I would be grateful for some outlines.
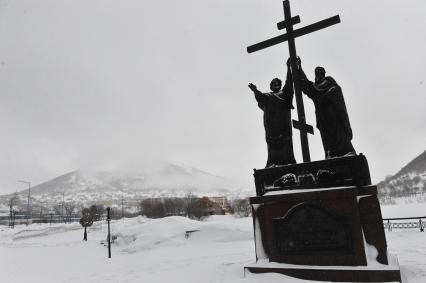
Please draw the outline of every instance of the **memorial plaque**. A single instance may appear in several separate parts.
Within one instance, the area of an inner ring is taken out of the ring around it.
[[[283,218],[274,218],[273,222],[275,233],[275,240],[276,248],[275,252],[280,255],[297,254],[321,252],[335,252],[344,254],[352,251],[352,243],[349,220],[345,217],[341,218],[337,217],[322,207],[309,203],[303,203],[293,207]]]

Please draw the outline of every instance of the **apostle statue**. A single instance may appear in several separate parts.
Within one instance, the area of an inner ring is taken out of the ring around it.
[[[250,83],[248,86],[254,93],[259,107],[264,113],[263,117],[268,154],[268,157],[266,167],[272,167],[277,165],[296,164],[293,151],[291,117],[291,109],[294,109],[292,102],[294,93],[292,75],[290,67],[290,58],[287,62],[287,78],[284,86],[281,90],[282,84],[281,79],[275,78],[270,82],[270,92],[263,93],[257,89],[256,85]]]
[[[332,77],[326,75],[324,67],[315,67],[315,82],[310,81],[306,76],[301,66],[301,61],[299,57],[297,61],[300,74],[300,83],[302,91],[313,101],[315,108],[317,128],[319,129],[325,153],[326,159],[335,157],[353,155],[357,154],[351,142],[352,138],[352,131],[342,91],[340,87]]]

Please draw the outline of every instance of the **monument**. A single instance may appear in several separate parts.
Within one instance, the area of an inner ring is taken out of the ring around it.
[[[402,282],[396,258],[388,255],[380,207],[377,197],[377,188],[371,182],[367,159],[363,154],[356,155],[351,143],[352,133],[341,90],[335,82],[325,77],[325,69],[318,69],[315,83],[309,81],[301,68],[301,62],[296,53],[295,38],[320,30],[340,22],[340,16],[335,16],[298,29],[293,29],[293,25],[300,23],[300,16],[291,17],[290,4],[288,0],[283,2],[285,20],[277,24],[278,29],[286,29],[286,33],[248,47],[247,51],[251,53],[287,41],[290,55],[289,64],[292,76],[297,108],[298,120],[293,120],[293,127],[300,131],[303,163],[272,166],[254,171],[256,190],[256,196],[249,199],[252,209],[255,240],[256,263],[245,267],[245,272],[260,273],[275,272],[302,279],[322,281],[349,282]],[[302,91],[312,99],[316,107],[317,126],[320,131],[325,151],[325,160],[311,162],[307,133],[313,134],[313,127],[306,123],[303,104]]]
[[[302,91],[314,102],[317,123],[317,127],[320,132],[326,159],[341,156],[354,155],[357,153],[351,143],[352,137],[352,131],[342,91],[340,87],[331,76],[326,76],[326,70],[322,67],[315,67],[315,82],[310,81],[302,70],[300,57],[298,59],[297,68],[301,75],[300,80]]]
[[[270,86],[271,92],[267,93],[263,93],[257,89],[255,85],[250,83],[249,87],[254,93],[259,107],[264,113],[264,119],[265,135],[268,151],[268,157],[266,167],[270,167],[278,165],[284,165],[296,163],[294,158],[292,136],[291,119],[291,109],[295,108],[292,106],[293,95],[293,82],[289,59],[287,62],[287,78],[284,86],[281,90],[282,83],[280,79],[275,78],[271,81]]]

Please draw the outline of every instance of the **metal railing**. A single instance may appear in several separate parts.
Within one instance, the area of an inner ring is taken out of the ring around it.
[[[27,224],[27,221],[29,224],[36,223],[66,223],[79,222],[81,216],[76,214],[70,215],[59,215],[51,214],[45,215],[41,217],[34,217],[28,218],[25,214],[21,214],[17,215],[13,214],[13,218],[11,220],[10,216],[0,216],[0,225],[7,225],[10,227],[21,224]]]
[[[384,228],[388,230],[388,231],[392,231],[394,229],[419,229],[421,233],[425,231],[424,230],[426,225],[426,216],[422,217],[413,217],[393,218],[389,218],[383,219],[383,222]]]

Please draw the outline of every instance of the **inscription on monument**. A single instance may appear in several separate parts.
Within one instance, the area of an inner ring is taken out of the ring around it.
[[[275,235],[276,253],[281,255],[290,254],[299,254],[309,252],[327,252],[348,253],[352,251],[351,241],[350,224],[346,218],[339,218],[334,216],[327,210],[316,205],[307,203],[302,203],[292,208],[287,215],[281,218],[274,218],[273,223],[275,231]]]

